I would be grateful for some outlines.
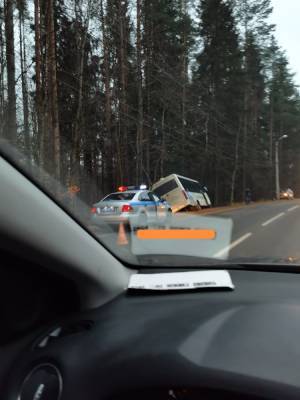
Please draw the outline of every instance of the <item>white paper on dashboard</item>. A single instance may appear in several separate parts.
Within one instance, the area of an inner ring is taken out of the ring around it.
[[[210,271],[196,271],[172,273],[174,272],[166,273],[142,274],[133,274],[130,278],[128,286],[129,289],[150,290],[184,290],[206,288],[224,288],[235,289],[228,271],[222,270],[212,270]]]

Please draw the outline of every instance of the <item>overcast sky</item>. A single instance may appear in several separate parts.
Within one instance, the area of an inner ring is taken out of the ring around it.
[[[300,84],[300,0],[272,0],[273,6],[273,13],[272,20],[277,26],[275,34],[280,46],[286,51],[290,63],[291,71],[296,73],[295,80],[296,84]]]

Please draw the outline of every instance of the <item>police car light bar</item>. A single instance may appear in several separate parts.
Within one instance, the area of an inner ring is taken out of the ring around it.
[[[120,186],[118,189],[119,192],[124,192],[128,190],[145,190],[147,189],[147,185],[143,184],[139,185],[141,186]]]

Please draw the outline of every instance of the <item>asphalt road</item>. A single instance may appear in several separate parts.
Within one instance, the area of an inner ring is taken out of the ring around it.
[[[269,201],[271,202],[253,204],[221,213],[217,212],[203,217],[200,212],[198,215],[202,218],[200,225],[207,227],[203,221],[211,217],[219,219],[230,219],[233,223],[233,227],[230,244],[228,240],[226,245],[220,243],[219,247],[211,253],[208,257],[224,259],[229,259],[260,262],[291,262],[300,263],[300,200],[286,201]],[[133,252],[130,234],[126,232],[125,243],[122,243],[124,240],[124,234],[121,239],[121,244],[117,229],[116,231],[99,235],[100,239],[114,254],[116,251],[119,256],[130,262],[134,252]],[[204,244],[199,242],[195,247],[195,241],[190,249],[196,252],[197,256],[205,256],[205,248],[198,247]],[[184,215],[176,214],[176,218],[183,220],[190,218],[197,220],[192,215],[188,214]],[[189,250],[185,247],[181,250],[191,255]],[[171,247],[174,248],[174,242]],[[172,248],[169,253],[172,254]],[[230,239],[229,235],[225,236]],[[177,242],[177,250],[179,250]],[[218,225],[220,228],[220,221]]]
[[[300,261],[300,200],[286,201],[285,200],[256,204],[245,207],[226,213],[219,214],[218,217],[225,218],[231,218],[233,222],[233,229],[230,247],[229,258],[255,258],[288,261]]]

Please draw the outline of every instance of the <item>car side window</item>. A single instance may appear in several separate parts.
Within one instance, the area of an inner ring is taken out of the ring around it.
[[[139,197],[139,200],[142,201],[151,201],[151,200],[147,192],[142,192]]]
[[[154,193],[150,192],[149,193],[149,197],[150,197],[152,201],[159,202],[160,202],[160,200]]]

